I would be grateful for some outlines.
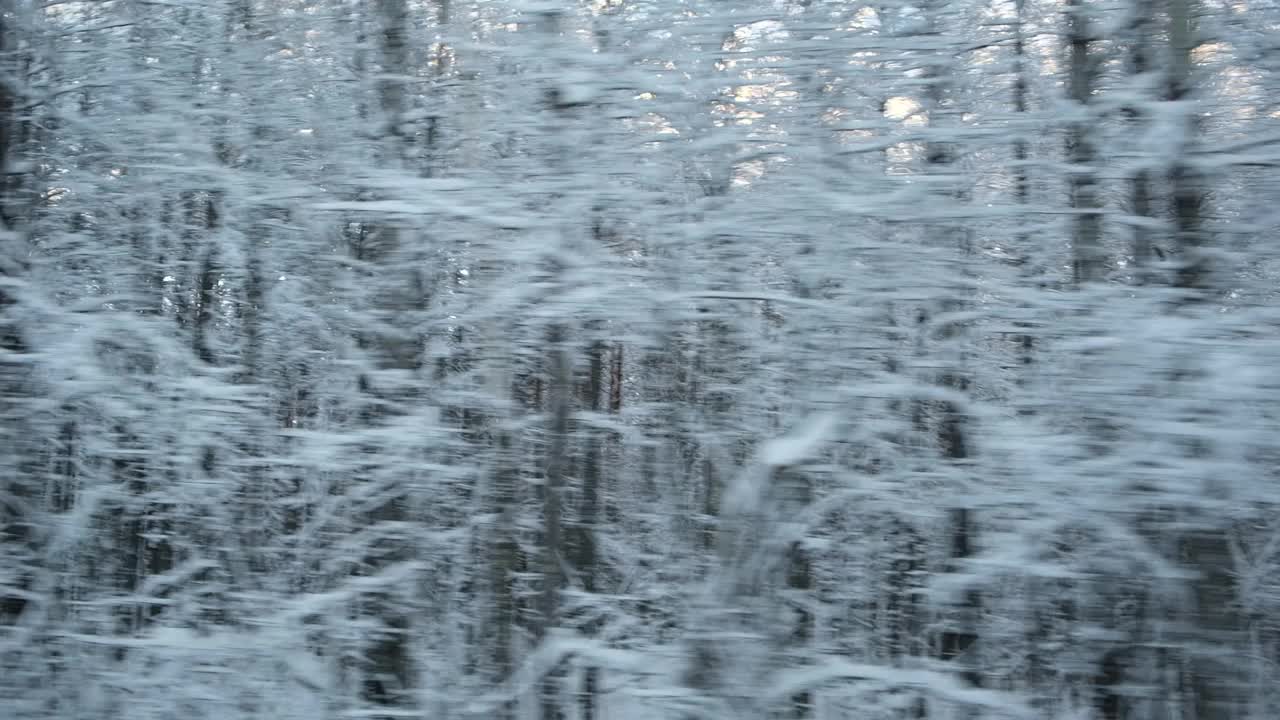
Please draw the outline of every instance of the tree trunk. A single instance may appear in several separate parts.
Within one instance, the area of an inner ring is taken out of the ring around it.
[[[1203,243],[1201,208],[1203,201],[1205,177],[1193,158],[1198,126],[1193,96],[1192,53],[1199,44],[1195,36],[1193,0],[1168,0],[1169,22],[1168,34],[1171,53],[1170,67],[1167,76],[1166,99],[1182,117],[1182,135],[1177,138],[1178,150],[1169,177],[1173,202],[1177,250],[1180,255],[1175,286],[1186,291],[1188,300],[1199,300],[1207,288],[1208,260],[1202,249]]]
[[[575,565],[584,593],[598,593],[598,574],[597,525],[601,507],[602,459],[603,443],[600,430],[587,426],[581,430],[585,435],[585,448],[583,452],[581,476],[582,487],[579,507]],[[581,405],[593,413],[600,412],[603,404],[606,346],[602,341],[591,344],[588,355],[588,378],[582,389]],[[583,668],[582,686],[579,695],[579,712],[582,720],[594,720],[598,706],[599,668],[590,666]],[[589,626],[586,631],[591,634],[595,629]]]
[[[405,401],[417,393],[401,384],[420,364],[419,343],[413,332],[401,326],[415,304],[412,294],[415,285],[403,269],[403,229],[392,221],[365,228],[357,257],[379,271],[369,280],[375,284],[373,315],[375,328],[361,338],[361,343],[373,356],[375,374],[363,373],[359,384],[365,396],[361,420],[366,427],[377,427],[401,414]],[[412,624],[409,612],[388,589],[369,594],[366,611],[382,623],[367,652],[368,665],[363,684],[363,696],[375,706],[402,708],[413,706],[414,671],[408,645]],[[411,71],[408,61],[409,21],[406,0],[377,0],[382,77],[377,86],[384,125],[381,145],[384,161],[393,169],[403,169],[406,141],[402,126],[406,109],[406,77]],[[363,521],[379,529],[364,564],[373,572],[410,558],[400,526],[407,522],[407,492],[398,476],[404,470],[389,464],[382,447],[370,446],[366,482],[387,485],[379,494],[384,497]]]
[[[1073,244],[1073,281],[1082,284],[1099,280],[1103,269],[1101,238],[1101,217],[1096,186],[1096,155],[1092,135],[1094,128],[1091,115],[1095,60],[1092,56],[1093,33],[1084,0],[1068,0],[1070,64],[1069,92],[1077,116],[1068,126],[1067,153],[1071,166],[1069,179],[1071,207],[1074,214],[1072,238]]]
[[[1154,0],[1132,0],[1131,19],[1128,27],[1129,41],[1128,70],[1131,81],[1139,85],[1130,91],[1139,94],[1139,100],[1126,109],[1126,115],[1135,133],[1143,132],[1148,121],[1146,109],[1142,107],[1142,101],[1145,97],[1145,78],[1151,70],[1151,37],[1156,9]],[[1130,214],[1139,221],[1133,226],[1131,249],[1135,266],[1135,278],[1140,284],[1145,283],[1149,275],[1152,252],[1151,230],[1140,222],[1152,218],[1151,197],[1151,172],[1145,167],[1134,172],[1129,181]]]
[[[27,424],[34,377],[22,358],[31,351],[23,328],[22,305],[16,292],[26,268],[26,219],[30,208],[28,183],[32,180],[26,164],[22,109],[26,101],[26,80],[21,45],[29,30],[20,24],[25,18],[15,0],[0,0],[0,195],[0,446],[5,447],[3,463],[8,469],[0,483],[0,565],[11,588],[0,600],[0,631],[7,631],[17,624],[29,602],[35,574],[33,549],[40,523],[35,514],[39,488],[33,485],[32,455],[37,449]],[[17,671],[6,663],[1,667],[4,672]]]
[[[510,681],[515,667],[513,641],[517,620],[513,578],[518,561],[519,547],[516,538],[516,491],[519,473],[512,443],[511,430],[499,428],[495,442],[496,462],[491,513],[495,518],[494,522],[489,584],[494,604],[492,619],[492,659],[494,678],[499,685]],[[515,702],[502,702],[495,714],[496,720],[513,720],[515,712]]]
[[[549,445],[547,450],[543,492],[542,590],[539,606],[538,638],[545,640],[558,622],[559,598],[564,578],[562,570],[564,555],[562,546],[561,493],[565,483],[569,463],[568,444],[571,415],[572,379],[568,356],[564,346],[566,339],[564,326],[553,325],[547,336],[549,355],[548,412],[550,416]],[[559,700],[562,670],[557,667],[549,671],[543,680],[540,694],[541,720],[557,720],[563,716]]]

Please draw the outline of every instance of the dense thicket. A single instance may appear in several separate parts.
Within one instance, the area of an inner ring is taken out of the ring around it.
[[[1261,720],[1280,717],[1280,332],[1278,225],[1280,10],[1271,1],[1170,0],[666,1],[309,0],[0,0],[0,716],[17,719],[662,718]]]

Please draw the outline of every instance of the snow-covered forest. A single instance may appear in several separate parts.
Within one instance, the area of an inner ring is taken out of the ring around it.
[[[0,717],[4,720],[1015,720],[1275,720],[1280,712],[1280,3],[1258,0],[0,0]]]

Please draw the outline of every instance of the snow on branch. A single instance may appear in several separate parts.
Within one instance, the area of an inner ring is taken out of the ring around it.
[[[1030,708],[1017,697],[1007,693],[969,687],[954,675],[930,670],[897,668],[849,662],[834,657],[825,657],[815,666],[781,671],[771,689],[771,697],[778,699],[785,699],[803,691],[840,681],[869,681],[893,687],[913,687],[944,701],[985,708],[1010,717],[1021,718],[1035,717]]]
[[[795,465],[815,456],[839,422],[839,416],[835,413],[827,412],[813,417],[789,434],[767,441],[760,450],[760,461],[771,468]]]

